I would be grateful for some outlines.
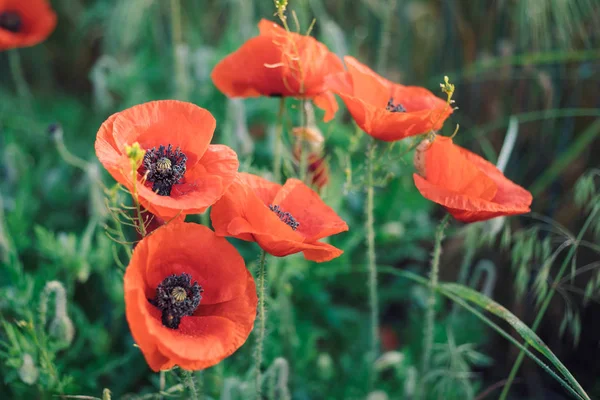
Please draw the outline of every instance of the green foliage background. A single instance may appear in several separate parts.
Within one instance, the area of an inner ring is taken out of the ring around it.
[[[160,387],[159,375],[151,373],[132,340],[124,316],[122,271],[115,262],[116,245],[104,233],[108,217],[97,179],[111,182],[95,158],[93,144],[98,127],[110,114],[152,99],[178,98],[208,109],[218,119],[214,142],[228,144],[238,152],[242,170],[265,171],[272,162],[272,136],[278,105],[275,99],[228,100],[211,84],[210,73],[214,64],[256,33],[259,18],[275,19],[273,2],[266,0],[52,0],[60,22],[50,39],[37,47],[0,53],[0,319],[1,398],[50,398],[54,394],[99,396],[108,387],[116,398],[150,398]],[[530,324],[565,254],[556,250],[579,232],[586,217],[597,207],[600,117],[600,4],[599,0],[465,1],[419,0],[290,0],[304,31],[316,17],[314,34],[339,55],[351,54],[394,81],[427,87],[436,93],[445,74],[457,85],[457,109],[443,130],[449,135],[457,122],[461,127],[456,141],[495,163],[511,119],[518,135],[505,174],[534,193],[533,211],[548,218],[542,221],[529,217],[510,218],[495,234],[493,224],[451,225],[442,260],[442,280],[470,282]],[[364,398],[367,385],[368,320],[363,220],[364,194],[359,187],[366,137],[357,133],[343,107],[333,122],[319,125],[325,134],[332,179],[322,196],[349,223],[350,231],[331,240],[346,253],[335,261],[321,265],[306,263],[302,257],[269,260],[268,338],[265,346],[269,398],[318,399]],[[572,266],[571,281],[563,282],[538,332],[593,397],[600,396],[597,311],[599,222],[594,220]],[[507,376],[517,351],[467,313],[440,300],[433,371],[425,378],[433,385],[432,398],[473,398]],[[411,154],[404,154],[410,144],[399,144],[377,166],[387,183],[376,192],[376,239],[378,264],[421,273],[427,270],[434,229],[443,211],[421,197],[412,184]],[[386,355],[378,360],[378,387],[393,399],[414,396],[419,360],[426,289],[399,277],[382,274],[380,296]],[[197,375],[207,396],[224,399],[245,398],[251,393],[252,338],[230,359]],[[564,391],[533,364],[526,363],[514,392],[515,398],[562,398]],[[40,324],[39,307],[48,281],[62,282],[74,332],[55,314],[55,295],[49,296],[48,324]],[[235,241],[251,269],[257,264],[257,246]],[[287,127],[297,125],[299,101],[287,99]],[[166,375],[166,388],[181,393],[177,374]],[[64,142],[47,132],[50,124],[61,124]],[[474,271],[460,277],[461,263]],[[180,6],[180,18],[173,18],[172,6]],[[352,171],[354,185],[348,185],[348,170]],[[70,158],[63,146],[82,160]]]

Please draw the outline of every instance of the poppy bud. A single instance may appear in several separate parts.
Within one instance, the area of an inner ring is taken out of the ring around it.
[[[30,354],[23,354],[23,363],[19,369],[18,373],[21,380],[28,385],[33,385],[37,380],[39,376],[39,371],[35,364],[33,359]]]
[[[51,281],[46,284],[40,298],[40,318],[42,326],[46,326],[49,298],[51,294],[55,294],[55,308],[54,317],[49,326],[49,336],[56,341],[60,348],[66,348],[72,343],[75,333],[75,329],[71,320],[67,314],[67,307],[66,292],[64,286],[58,281]]]
[[[306,142],[312,150],[316,151],[322,149],[324,141],[324,138],[321,132],[316,126],[314,127],[306,126],[308,127],[296,127],[292,129],[292,133],[301,140]]]
[[[310,179],[311,185],[321,190],[329,181],[329,169],[328,164],[324,157],[320,155],[320,152],[310,152],[307,157],[306,162],[306,171]],[[302,155],[302,150],[300,146],[296,146],[294,150],[294,156],[297,161],[301,163]]]
[[[326,380],[330,380],[335,375],[335,370],[332,358],[329,353],[320,353],[317,359],[317,364],[319,371],[319,375]]]
[[[69,346],[72,342],[75,335],[75,329],[73,324],[71,320],[67,315],[63,315],[62,317],[53,319],[49,327],[49,333],[50,337],[56,340],[59,344],[61,348],[65,348]]]
[[[418,174],[424,178],[426,178],[426,174],[425,161],[426,151],[432,143],[433,139],[427,138],[420,143],[416,148],[413,160],[414,166]]]
[[[40,372],[35,365],[33,361],[33,357],[29,354],[23,354],[23,363],[19,369],[19,378],[25,383],[29,385],[33,385],[37,380],[40,375]]]

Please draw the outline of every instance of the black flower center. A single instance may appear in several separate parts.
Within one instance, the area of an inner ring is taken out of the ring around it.
[[[15,11],[5,11],[0,13],[0,29],[4,29],[13,33],[17,33],[21,31],[22,25],[22,20],[20,15]]]
[[[186,171],[186,166],[187,156],[178,148],[174,150],[171,144],[166,147],[161,145],[158,149],[154,148],[147,150],[144,156],[143,163],[146,173],[146,180],[153,183],[152,190],[158,194],[164,196],[169,196],[173,185],[179,183],[183,177]]]
[[[282,221],[288,225],[294,230],[296,230],[300,224],[292,215],[292,214],[288,212],[284,212],[280,207],[279,205],[269,205],[269,209],[275,213],[279,218]]]
[[[398,103],[399,104],[394,104],[394,100],[393,97],[390,97],[386,106],[386,110],[390,112],[396,113],[397,112],[405,112],[407,111],[402,104]]]
[[[192,286],[190,274],[184,273],[179,275],[173,274],[163,280],[156,289],[156,295],[154,299],[150,299],[149,302],[162,311],[162,324],[167,327],[173,329],[178,329],[182,317],[186,316],[190,316],[194,313],[198,306],[202,297],[200,293],[204,292],[202,288],[196,281]]]

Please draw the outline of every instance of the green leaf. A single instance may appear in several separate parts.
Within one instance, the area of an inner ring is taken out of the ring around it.
[[[506,308],[481,293],[463,285],[451,283],[440,283],[437,289],[440,293],[465,308],[499,333],[526,354],[564,387],[576,398],[580,399],[591,400],[581,386],[562,363],[533,331]],[[559,376],[525,346],[517,341],[506,331],[468,304],[474,304],[504,320],[512,326],[527,343],[538,351],[559,370],[565,379]],[[414,273],[390,267],[379,266],[379,273],[387,273],[409,279],[423,285],[429,285],[428,280]]]
[[[487,297],[481,293],[462,285],[451,283],[445,283],[440,285],[442,289],[446,290],[469,302],[473,303],[478,306],[502,319],[514,328],[525,341],[528,344],[534,348],[547,358],[568,381],[572,387],[583,399],[590,399],[581,386],[565,366],[539,337],[536,333],[507,309],[493,300]]]

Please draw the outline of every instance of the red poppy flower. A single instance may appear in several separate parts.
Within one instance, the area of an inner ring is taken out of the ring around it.
[[[151,102],[136,106],[112,115],[102,125],[98,133],[95,145],[96,153],[100,161],[116,180],[132,191],[135,177],[137,192],[142,206],[162,219],[167,220],[179,215],[202,213],[222,196],[235,177],[238,166],[237,154],[225,145],[210,145],[216,123],[212,115],[206,110],[190,103],[168,100]],[[142,149],[146,150],[143,160],[134,177],[125,149],[125,145],[131,145],[137,141]]]
[[[162,227],[141,241],[136,247],[124,277],[126,316],[133,338],[141,350],[150,368],[157,371],[171,368],[176,365],[187,370],[200,370],[216,364],[234,352],[245,342],[253,327],[256,314],[257,298],[255,284],[241,256],[227,240],[217,236],[209,229],[199,224],[176,222]]]
[[[355,121],[363,131],[377,139],[384,141],[395,141],[441,128],[445,120],[452,112],[452,108],[444,101],[426,89],[419,87],[396,84],[385,79],[352,57],[343,57],[349,72],[331,75],[326,79],[328,87],[341,97]]]
[[[440,136],[436,136],[433,141],[427,139],[419,145],[415,154],[415,166],[419,174],[413,174],[414,181],[418,189],[424,197],[443,206],[458,220],[466,223],[480,221],[502,216],[514,215],[529,212],[532,199],[530,192],[508,180],[494,165],[475,154],[454,144],[451,138]]]
[[[219,62],[212,72],[211,77],[216,87],[228,97],[255,97],[262,96],[311,98],[316,106],[325,110],[325,121],[331,120],[338,108],[334,95],[325,89],[324,80],[325,75],[344,71],[342,61],[324,45],[312,37],[286,31],[275,23],[262,19],[259,24],[260,35],[248,40],[236,51]]]
[[[217,235],[234,237],[248,241],[256,241],[266,252],[280,257],[299,252],[303,252],[306,259],[319,262],[328,261],[340,255],[344,252],[326,243],[318,242],[322,238],[348,230],[347,224],[329,207],[321,200],[318,194],[297,179],[289,179],[283,186],[268,181],[260,177],[245,173],[238,173],[238,179],[230,187],[222,199],[213,206],[211,212],[211,219]]]
[[[9,49],[33,46],[45,40],[55,28],[56,24],[56,15],[51,8],[48,0],[0,0],[0,51]]]

